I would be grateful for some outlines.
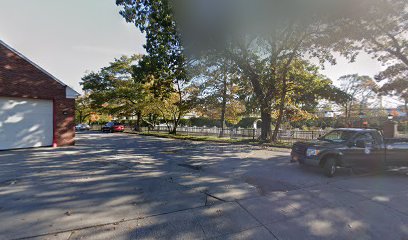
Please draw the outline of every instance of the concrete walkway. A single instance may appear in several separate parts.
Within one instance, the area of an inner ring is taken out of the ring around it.
[[[288,152],[274,152],[246,146],[187,142],[121,134],[79,134],[77,146],[55,149],[48,148],[0,152],[0,239],[228,239],[408,239],[408,177],[404,169],[380,175],[367,174],[358,176],[347,170],[341,170],[336,178],[328,179],[317,169],[300,167],[289,162]]]

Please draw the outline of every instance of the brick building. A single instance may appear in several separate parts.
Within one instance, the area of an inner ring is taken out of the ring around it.
[[[74,126],[75,104],[75,99],[78,93],[12,48],[0,40],[0,150],[48,146],[61,146],[74,144],[75,131]]]

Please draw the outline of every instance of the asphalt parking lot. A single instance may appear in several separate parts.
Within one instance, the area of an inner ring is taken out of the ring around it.
[[[289,162],[289,153],[284,151],[272,151],[248,146],[180,141],[122,134],[95,134],[79,134],[76,146],[56,149],[46,148],[0,152],[0,239],[210,239],[408,239],[408,176],[405,169],[379,174],[358,174],[346,169],[341,170],[335,178],[329,180],[317,169],[299,166]]]

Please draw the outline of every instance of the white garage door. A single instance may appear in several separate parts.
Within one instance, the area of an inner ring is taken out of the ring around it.
[[[45,146],[51,146],[53,142],[53,102],[48,100],[40,100],[17,98],[10,98],[0,97],[0,150],[1,150],[36,147]]]

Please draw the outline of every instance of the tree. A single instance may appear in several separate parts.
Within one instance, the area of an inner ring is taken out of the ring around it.
[[[274,115],[277,120],[277,125],[281,125],[284,117],[292,121],[302,121],[312,119],[317,117],[314,113],[316,112],[319,104],[322,100],[326,100],[336,102],[344,102],[347,95],[339,89],[333,86],[333,82],[320,74],[319,73],[319,68],[307,61],[299,59],[295,59],[291,65],[288,74],[288,80],[284,83],[278,86],[279,91],[275,100]],[[273,139],[276,139],[279,129],[275,128],[273,135]]]
[[[238,69],[241,80],[250,82],[251,92],[247,93],[260,112],[262,120],[262,140],[270,139],[274,142],[282,120],[289,83],[293,81],[293,65],[296,60],[302,60],[312,57],[318,58],[321,63],[326,61],[336,63],[332,54],[333,40],[338,38],[339,21],[344,13],[338,14],[339,5],[343,9],[348,8],[348,4],[335,4],[318,1],[257,1],[255,5],[246,1],[236,1],[233,6],[229,1],[210,2],[194,1],[147,0],[117,0],[117,4],[123,8],[121,13],[127,21],[135,24],[141,31],[146,33],[147,42],[145,46],[148,55],[144,64],[154,77],[155,94],[159,96],[165,96],[178,91],[180,96],[182,85],[186,82],[187,54],[190,63],[195,61],[203,55],[221,59],[227,59],[228,65],[232,65]],[[274,133],[271,128],[273,107],[277,107],[279,111]],[[179,96],[179,102],[175,103],[183,108],[183,99]],[[345,49],[341,42],[335,46],[339,49]]]
[[[344,27],[341,30],[343,35],[347,37],[344,41],[349,41],[353,48],[352,49],[365,51],[384,64],[387,68],[376,76],[376,80],[386,82],[380,90],[384,94],[394,95],[400,97],[407,106],[408,100],[408,1],[404,0],[365,0],[363,5],[366,6],[365,11],[359,12],[345,19]]]
[[[378,87],[374,80],[368,76],[361,76],[357,74],[351,75],[346,75],[339,78],[340,85],[340,89],[350,96],[347,101],[344,101],[342,105],[344,109],[346,124],[350,126],[352,125],[351,120],[353,116],[353,111],[358,113],[362,112],[364,108],[368,106],[370,100],[374,99],[377,95]]]
[[[194,43],[190,46],[185,44],[188,51],[192,56],[203,54],[218,55],[219,58],[227,58],[239,69],[242,79],[250,82],[251,88],[251,100],[255,100],[257,107],[261,113],[262,125],[261,139],[275,141],[278,130],[282,121],[287,89],[289,81],[295,81],[295,79],[290,79],[292,67],[295,60],[316,57],[322,62],[326,61],[335,62],[330,50],[332,33],[337,29],[336,21],[332,21],[330,12],[326,5],[322,6],[314,4],[306,5],[302,3],[293,1],[264,1],[249,5],[245,2],[239,1],[232,7],[224,2],[216,5],[217,10],[208,14],[201,14],[205,11],[202,4],[197,6],[197,1],[189,1],[188,11],[179,10],[182,16],[178,19],[188,19],[180,24],[185,42]],[[273,136],[271,130],[273,106],[280,109]]]
[[[226,59],[217,59],[215,60],[209,58],[205,59],[201,59],[200,66],[194,66],[196,69],[196,73],[192,81],[193,85],[196,87],[197,91],[195,110],[203,116],[212,118],[213,119],[219,119],[221,128],[220,137],[224,137],[224,131],[226,127],[226,121],[234,123],[238,123],[240,115],[245,111],[245,107],[240,100],[238,95],[239,87],[237,84],[238,77],[236,72],[232,69],[230,64],[228,64]]]
[[[186,111],[186,107],[189,103],[184,102],[183,96],[187,81],[186,68],[187,64],[183,52],[183,47],[181,41],[181,37],[177,29],[177,25],[173,13],[172,6],[168,0],[140,0],[136,1],[128,0],[117,0],[116,4],[122,7],[120,14],[124,17],[126,21],[132,23],[146,35],[146,43],[144,46],[148,54],[143,59],[140,65],[140,69],[136,72],[152,80],[151,90],[156,98],[172,103],[178,109],[177,113],[173,118],[173,123],[171,133],[176,134],[177,127],[183,115]]]
[[[82,78],[83,82],[81,84],[91,100],[91,106],[95,109],[99,109],[100,112],[105,113],[119,117],[137,116],[137,121],[136,128],[140,127],[141,119],[141,115],[147,95],[146,87],[141,80],[134,78],[133,66],[138,64],[142,57],[141,55],[134,55],[130,57],[124,56],[118,59],[117,59],[108,66],[103,68],[97,73],[93,72],[88,74]]]
[[[75,103],[75,107],[76,115],[75,113],[77,123],[81,123],[90,122],[90,117],[95,111],[96,110],[92,108],[91,104],[91,100],[88,95],[84,95],[77,98]]]
[[[400,97],[404,102],[404,109],[407,114],[408,114],[408,82],[407,78],[406,78],[400,77],[402,78],[395,78],[386,83],[381,87],[380,91],[381,93]]]

